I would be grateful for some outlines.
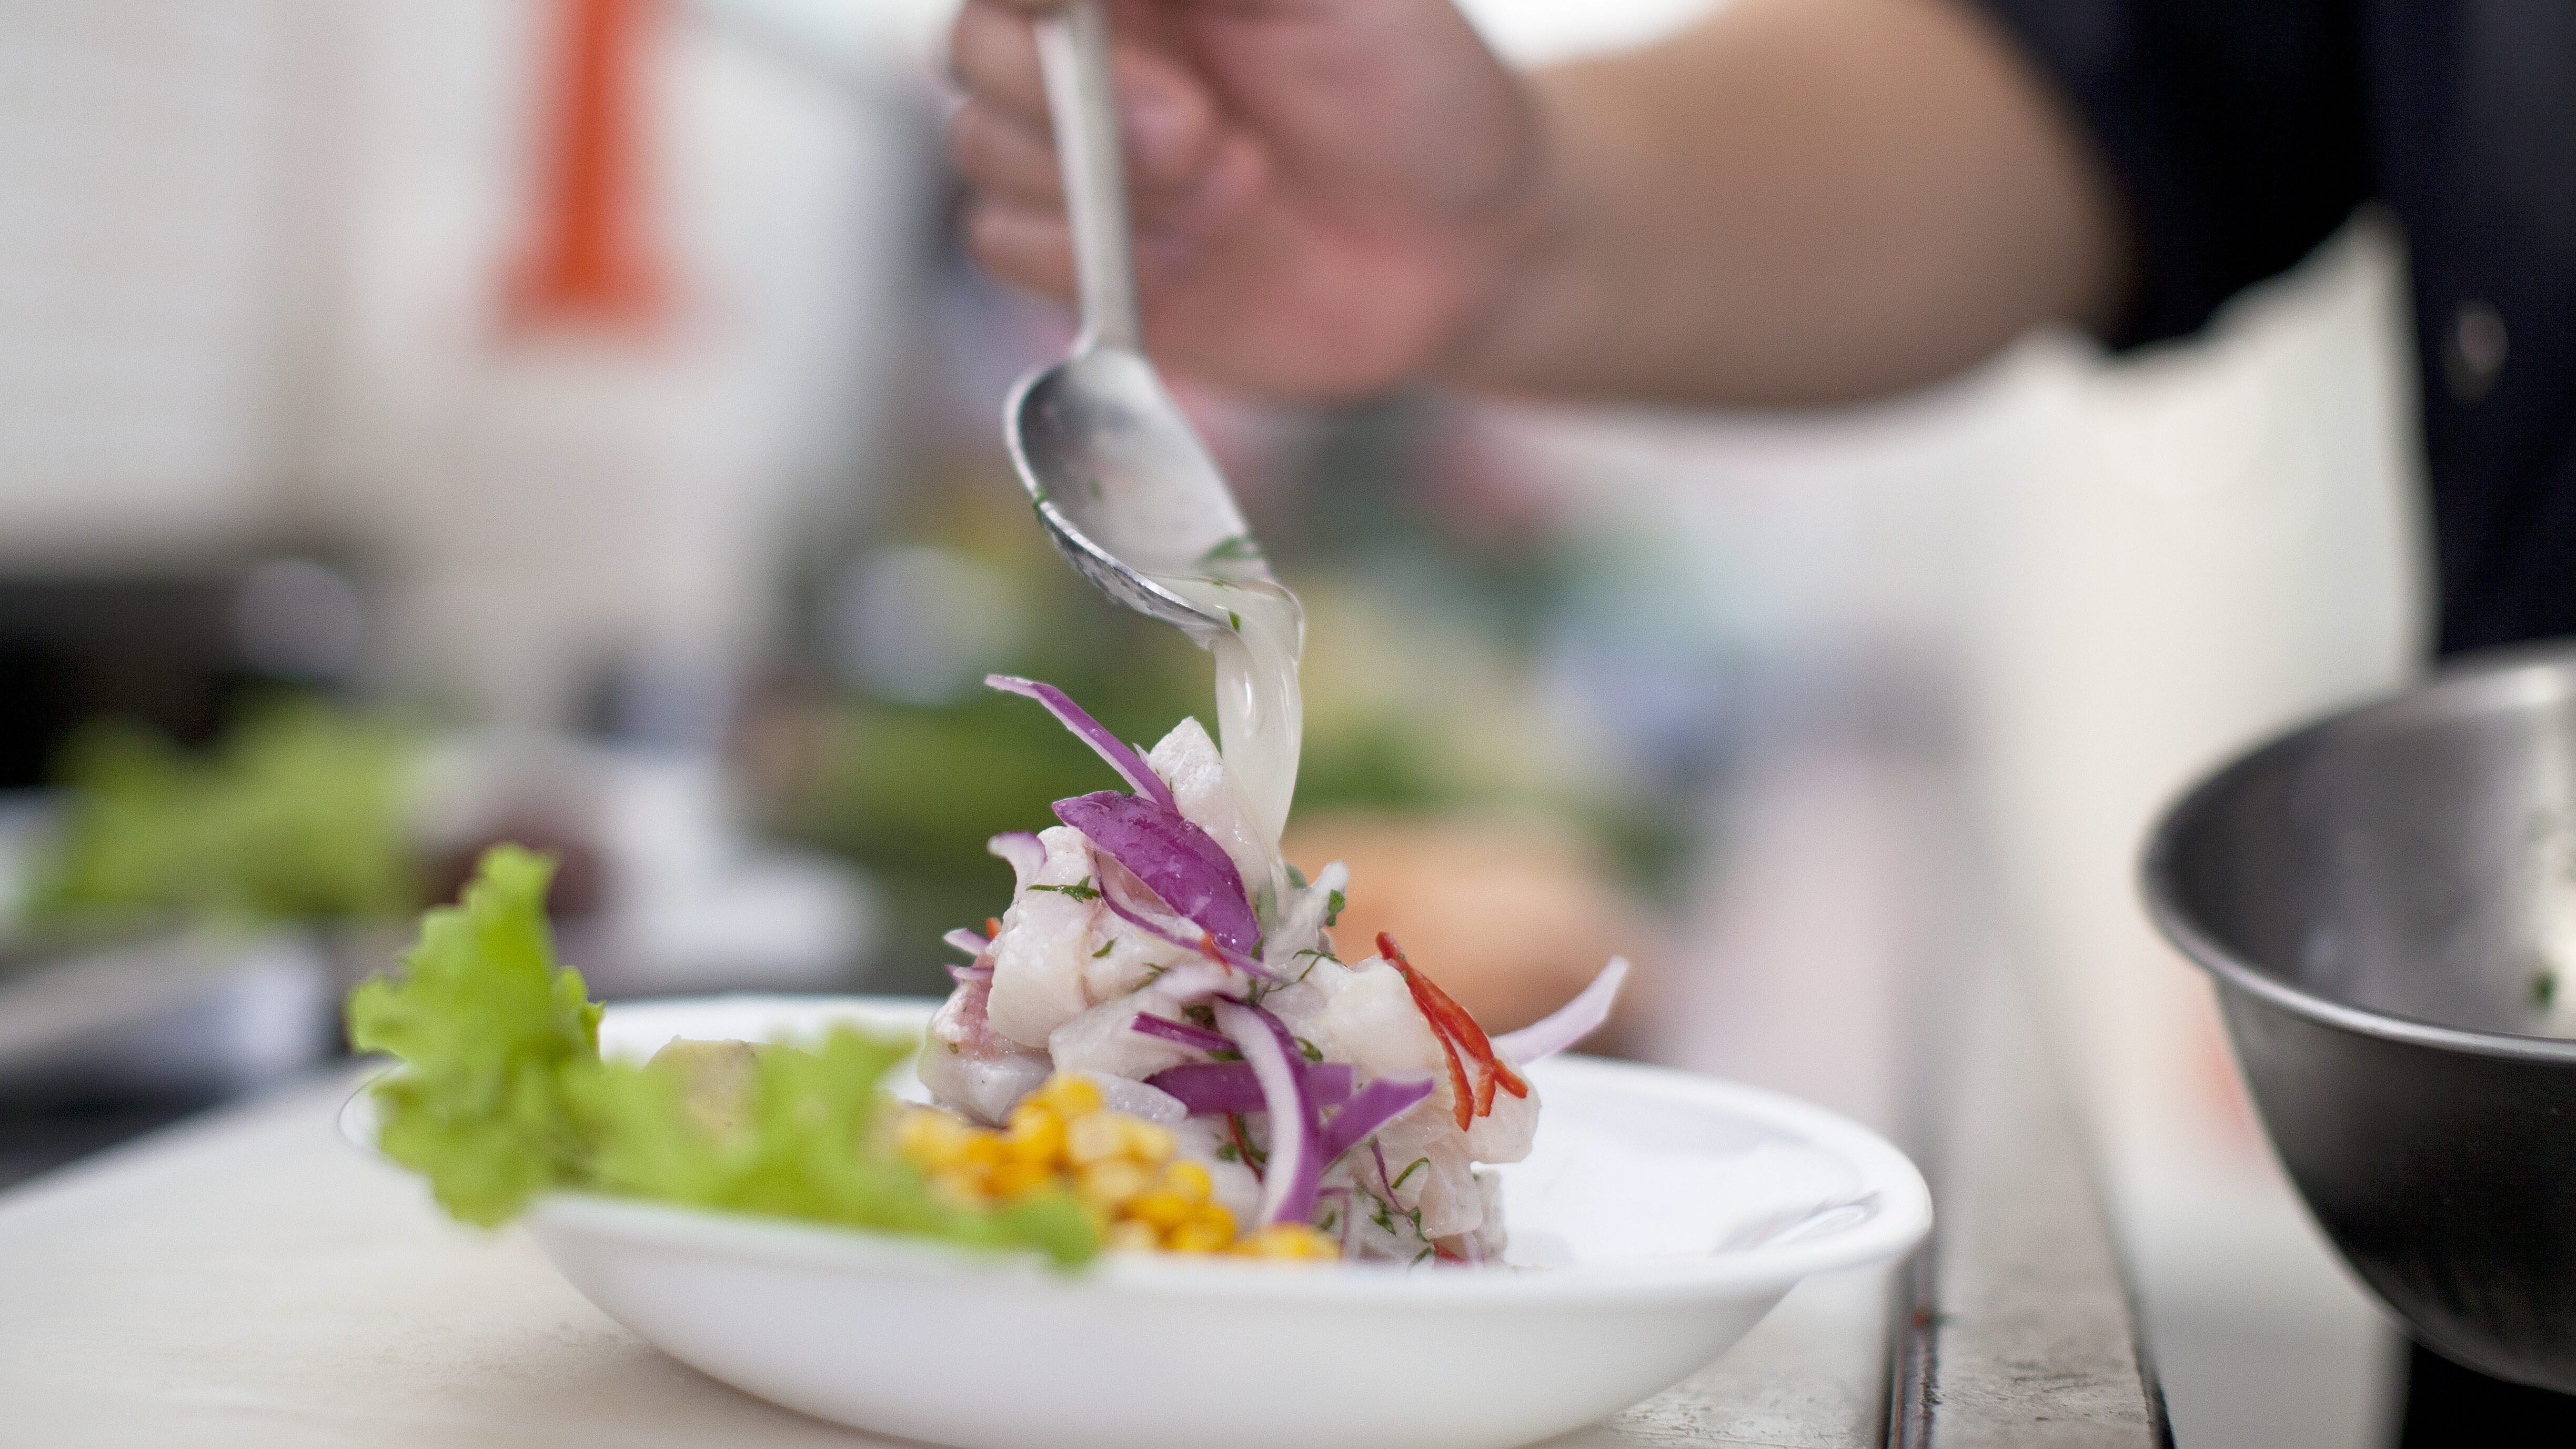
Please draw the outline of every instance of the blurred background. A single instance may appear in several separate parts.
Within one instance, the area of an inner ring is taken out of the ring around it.
[[[940,151],[942,0],[29,0],[0,8],[0,1126],[0,1183],[299,1070],[337,1049],[336,1001],[497,838],[556,849],[565,951],[602,993],[938,989],[942,930],[997,911],[1009,877],[981,843],[1104,781],[1095,761],[1034,709],[979,688],[992,669],[1056,681],[1130,739],[1209,708],[1205,656],[1086,593],[1031,525],[996,426],[1009,382],[1069,339],[1060,311],[996,288],[961,259]],[[1794,417],[1550,410],[1419,395],[1336,411],[1285,411],[1185,387],[1281,573],[1308,607],[1307,746],[1290,854],[1354,868],[1353,927],[1390,929],[1497,1027],[1535,1018],[1619,950],[1645,967],[1622,1048],[1799,1093],[1893,1129],[1920,1106],[1925,1023],[1961,962],[2004,959],[2038,1002],[2091,1125],[2184,1443],[2355,1444],[2377,1432],[2394,1343],[2290,1199],[2244,1106],[2204,988],[2146,928],[2131,881],[2143,825],[2185,777],[2263,731],[2398,682],[2422,656],[2427,616],[2395,242],[2366,216],[2294,275],[2241,302],[2207,338],[2112,365],[2071,337],[2040,337],[1939,392],[1868,410]],[[1505,53],[1540,61],[1648,38],[1701,12],[1705,0],[1482,0],[1467,7]]]

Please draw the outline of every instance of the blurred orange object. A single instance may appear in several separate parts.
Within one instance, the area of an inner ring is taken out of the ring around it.
[[[555,0],[559,15],[557,67],[541,110],[552,130],[544,137],[543,172],[531,251],[515,266],[508,286],[506,318],[513,331],[541,330],[568,324],[623,331],[646,329],[661,319],[667,292],[663,265],[642,230],[643,102],[641,72],[658,0]]]
[[[1628,956],[1641,972],[1651,969],[1652,930],[1647,910],[1620,887],[1605,852],[1565,825],[1542,817],[1489,814],[1442,816],[1338,813],[1299,818],[1287,835],[1285,853],[1309,874],[1338,859],[1352,872],[1348,904],[1332,934],[1344,960],[1361,960],[1382,930],[1402,941],[1410,960],[1494,1033],[1516,1029],[1550,1012],[1587,984],[1613,954]],[[1614,1048],[1619,1030],[1617,1018],[1585,1046],[1595,1052]]]

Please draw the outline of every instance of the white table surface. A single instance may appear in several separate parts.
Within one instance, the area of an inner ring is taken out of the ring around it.
[[[474,1232],[443,1220],[414,1179],[353,1149],[337,1135],[333,1117],[359,1075],[335,1071],[0,1193],[0,1444],[295,1449],[305,1446],[528,1446],[539,1449],[597,1446],[848,1446],[880,1442],[760,1403],[664,1357],[579,1298],[520,1234]],[[1872,1272],[1836,1275],[1804,1285],[1731,1354],[1684,1385],[1603,1424],[1557,1440],[1554,1449],[1698,1445],[1822,1449],[1877,1444],[1885,1279]]]

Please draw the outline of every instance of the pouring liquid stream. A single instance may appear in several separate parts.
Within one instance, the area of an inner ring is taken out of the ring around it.
[[[1302,608],[1290,591],[1269,579],[1222,579],[1200,574],[1152,573],[1152,580],[1228,625],[1189,631],[1194,641],[1211,652],[1215,666],[1219,746],[1258,851],[1269,861],[1275,900],[1287,885],[1279,844],[1292,803],[1302,742],[1302,704],[1298,674],[1304,627]]]

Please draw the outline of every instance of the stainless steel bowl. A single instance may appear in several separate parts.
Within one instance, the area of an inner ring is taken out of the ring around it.
[[[2227,765],[2172,808],[2153,836],[2143,870],[2150,909],[2167,936],[2214,976],[2233,1048],[2274,1145],[2313,1213],[2359,1275],[2436,1351],[2495,1377],[2576,1393],[2576,854],[2576,646],[2562,644],[2481,655],[2440,672],[2421,686],[2295,731]]]

